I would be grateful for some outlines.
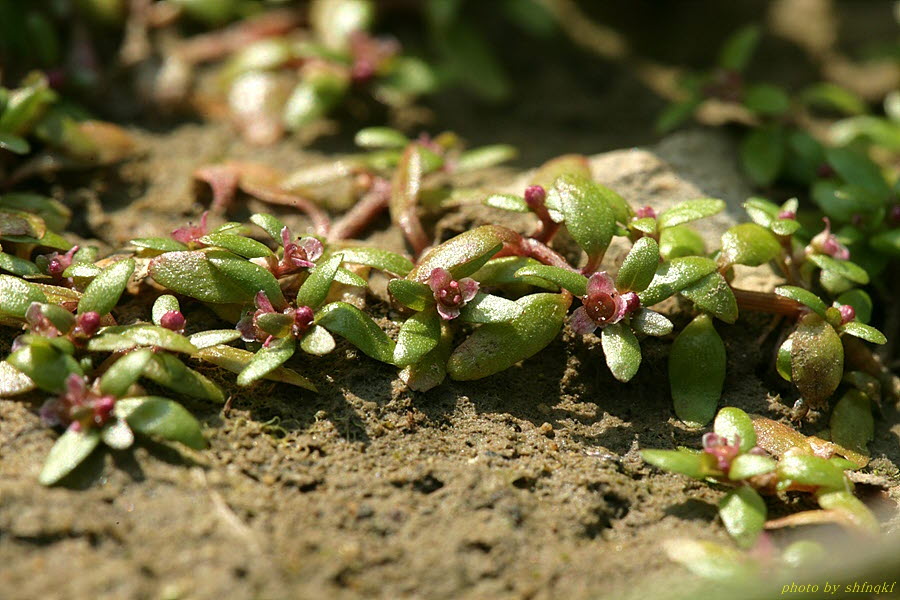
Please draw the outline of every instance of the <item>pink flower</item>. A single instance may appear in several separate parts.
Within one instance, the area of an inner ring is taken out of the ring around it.
[[[640,300],[635,292],[619,293],[612,279],[606,272],[602,271],[592,274],[588,281],[586,295],[582,297],[582,306],[573,312],[570,323],[574,331],[579,334],[587,334],[607,325],[617,323],[640,306]]]
[[[65,270],[72,264],[75,253],[79,250],[79,246],[74,246],[64,254],[56,252],[41,257],[46,260],[46,272],[55,279],[61,279]]]
[[[299,244],[291,241],[291,234],[286,226],[281,231],[283,250],[283,255],[280,261],[271,266],[270,269],[277,279],[305,268],[311,268],[315,266],[315,261],[322,256],[324,249],[323,244],[317,239],[313,237],[308,237],[301,239]]]
[[[400,45],[396,40],[389,38],[375,38],[362,31],[357,31],[350,35],[350,51],[353,62],[351,69],[351,77],[356,82],[362,83],[369,80],[380,72],[388,61],[400,51]]]
[[[854,320],[856,315],[854,307],[850,305],[841,305],[839,309],[841,316],[841,325],[843,325]]]
[[[717,465],[720,470],[727,473],[730,468],[731,463],[740,453],[740,437],[736,435],[734,444],[730,444],[726,437],[710,432],[703,435],[702,439],[703,449],[705,453],[710,454],[716,458]]]
[[[28,326],[29,330],[38,335],[45,337],[59,337],[61,333],[44,314],[40,303],[33,302],[26,311],[25,315],[25,319]]]
[[[534,185],[527,187],[524,193],[524,198],[529,207],[533,210],[540,206],[541,207],[545,205],[546,195],[545,189],[539,185]]]
[[[839,260],[848,260],[850,256],[849,250],[838,241],[835,235],[831,233],[830,226],[830,220],[824,216],[825,229],[814,237],[806,251],[816,253],[825,254]]]
[[[196,225],[190,223],[186,226],[175,229],[171,234],[171,237],[182,244],[189,245],[198,243],[198,240],[207,234],[207,229],[208,211],[204,211],[201,217],[200,224]]]
[[[463,278],[455,281],[448,270],[438,267],[431,271],[427,282],[433,293],[438,312],[443,319],[451,320],[459,316],[461,308],[474,298],[479,288],[479,283],[470,278]]]
[[[268,346],[274,336],[261,329],[258,323],[260,317],[265,314],[278,312],[271,303],[264,291],[259,291],[255,299],[256,310],[248,312],[237,324],[236,328],[241,334],[241,338],[246,342],[263,342],[264,346]],[[302,306],[296,307],[288,306],[280,312],[292,318],[290,335],[299,339],[307,332],[314,322],[314,312],[309,306]]]
[[[792,220],[796,219],[796,212],[792,210],[781,210],[778,215],[778,219],[788,220]]]
[[[173,311],[168,311],[161,316],[160,321],[160,326],[167,329],[180,333],[183,333],[186,324],[186,320],[184,316],[180,311],[175,310]]]
[[[635,212],[635,219],[650,218],[657,218],[657,214],[655,210],[650,206],[645,206],[638,208]]]
[[[103,427],[112,417],[112,413],[117,399],[110,395],[102,395],[88,385],[85,378],[76,374],[70,374],[66,380],[66,390],[58,397],[47,401],[41,409],[41,418],[49,426],[65,425],[70,429],[77,431],[94,426]]]
[[[96,311],[87,311],[76,316],[76,323],[72,332],[73,336],[90,338],[96,333],[100,326],[101,322],[101,316]]]

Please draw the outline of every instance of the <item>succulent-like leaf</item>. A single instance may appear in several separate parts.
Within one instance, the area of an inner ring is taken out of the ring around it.
[[[95,429],[90,429],[83,431],[67,430],[57,441],[50,450],[38,479],[41,484],[49,486],[56,483],[70,473],[90,455],[99,444],[101,437],[100,432]]]
[[[9,151],[16,154],[25,155],[30,151],[30,146],[27,140],[21,137],[8,132],[0,131],[0,149]]]
[[[873,236],[870,241],[871,247],[884,254],[895,257],[900,257],[900,228],[895,228],[890,230],[882,232]]]
[[[707,275],[696,282],[689,285],[680,291],[680,294],[692,301],[698,308],[729,324],[736,322],[738,315],[738,308],[736,299],[730,285],[720,273],[716,272]]]
[[[135,268],[135,261],[129,258],[112,264],[95,277],[85,290],[78,304],[78,314],[91,311],[103,315],[108,314],[118,302]]]
[[[558,291],[559,287],[545,279],[534,276],[517,277],[517,273],[521,268],[541,265],[541,263],[532,258],[517,256],[509,256],[489,260],[485,265],[472,275],[473,279],[486,286],[497,286],[514,284],[536,286],[551,291]]]
[[[816,314],[808,314],[802,318],[794,334],[791,348],[792,380],[805,400],[814,408],[822,406],[827,398],[835,391],[841,380],[843,373],[844,356],[842,342],[833,327]]]
[[[199,350],[222,344],[228,344],[241,338],[241,333],[235,329],[222,329],[220,330],[210,330],[193,334],[188,337],[188,341]]]
[[[407,279],[424,283],[435,268],[443,268],[449,270],[452,276],[457,279],[471,275],[484,265],[490,258],[506,245],[517,246],[521,240],[519,234],[507,228],[496,225],[484,225],[460,234],[433,248],[423,255],[413,270],[408,273]]]
[[[0,275],[0,316],[8,316],[20,318],[24,318],[26,311],[33,302],[46,303],[47,298],[40,288],[35,285],[15,277],[7,275]]]
[[[567,173],[556,180],[551,191],[559,203],[560,210],[564,216],[566,227],[572,237],[578,244],[592,259],[603,256],[615,232],[615,214],[596,184],[587,178]]]
[[[603,328],[601,337],[602,345],[607,365],[616,379],[623,382],[629,381],[638,371],[641,361],[640,345],[630,327],[624,323],[614,323]]]
[[[441,320],[440,327],[441,332],[437,346],[426,354],[416,363],[403,368],[399,375],[401,379],[411,390],[425,392],[437,386],[445,379],[447,371],[447,363],[452,350],[453,335],[451,326]]]
[[[868,325],[856,321],[852,321],[845,324],[841,327],[841,333],[845,333],[865,340],[877,344],[885,344],[888,340],[880,331]]]
[[[178,393],[191,397],[214,402],[224,402],[224,395],[217,385],[203,375],[188,367],[178,358],[172,354],[162,353],[156,353],[144,367],[144,376],[158,384]]]
[[[7,357],[7,362],[32,380],[40,389],[54,393],[61,393],[65,387],[65,379],[72,373],[83,375],[82,370],[78,362],[70,355],[59,350],[46,340],[35,340],[35,341],[14,352]]]
[[[764,528],[767,512],[765,503],[761,496],[752,488],[748,486],[741,486],[728,493],[719,503],[719,515],[726,529],[739,546],[749,548],[754,544]]]
[[[846,181],[865,190],[877,198],[883,200],[887,198],[891,192],[890,188],[884,178],[877,164],[864,154],[848,147],[831,147],[826,149],[826,157],[829,165]]]
[[[789,298],[804,305],[824,319],[827,306],[818,296],[802,288],[795,286],[779,286],[774,289],[775,294]]]
[[[101,329],[97,336],[88,341],[88,350],[99,352],[117,352],[140,346],[157,348],[182,353],[193,354],[198,350],[184,336],[165,328],[148,324],[137,324],[125,326],[111,326]]]
[[[498,296],[478,292],[473,299],[462,307],[459,317],[463,322],[474,323],[496,323],[509,321],[520,315],[522,311],[521,307],[515,302]]]
[[[732,227],[722,235],[722,260],[727,264],[739,264],[751,266],[758,266],[764,264],[778,256],[783,249],[775,236],[767,229],[754,223],[743,223]]]
[[[786,152],[784,131],[779,125],[769,125],[753,129],[744,138],[739,149],[744,169],[753,182],[761,186],[766,186],[772,183],[782,168]]]
[[[670,384],[676,415],[685,422],[693,426],[703,426],[713,418],[721,394],[725,376],[726,364],[726,354],[724,344],[715,329],[711,318],[707,315],[699,315],[679,334],[672,346],[668,365]]]
[[[660,233],[659,240],[659,251],[661,256],[666,260],[671,260],[675,258],[686,256],[701,256],[705,254],[705,245],[702,237],[689,226],[683,225],[666,228]]]
[[[663,263],[658,267],[655,275],[649,286],[638,294],[642,305],[648,307],[659,303],[716,270],[716,265],[714,261],[705,257],[692,256],[672,259],[671,261]]]
[[[568,154],[551,159],[539,167],[529,183],[529,185],[539,185],[549,191],[557,179],[564,174],[572,174],[587,178],[591,178],[591,173],[590,166],[586,157],[582,155],[574,154]]]
[[[831,440],[835,443],[864,455],[869,455],[867,447],[868,442],[874,439],[874,420],[872,414],[871,402],[867,396],[858,390],[851,389],[847,391],[835,406],[830,421]]]
[[[151,310],[151,317],[154,324],[160,327],[162,318],[167,312],[180,311],[180,306],[178,301],[174,296],[167,294],[163,294],[155,300]]]
[[[643,335],[658,337],[664,336],[670,334],[673,329],[673,324],[663,315],[652,310],[641,308],[631,317],[630,324],[634,331]]]
[[[281,232],[285,227],[284,223],[280,220],[272,215],[264,213],[257,213],[250,216],[250,221],[258,226],[266,232],[271,237],[275,240],[281,241]]]
[[[319,356],[330,353],[335,347],[335,340],[325,327],[313,324],[303,337],[299,340],[300,348],[306,353]]]
[[[195,357],[235,373],[241,373],[255,356],[254,352],[226,345],[217,345],[204,348],[197,353]],[[311,381],[292,370],[282,367],[278,367],[263,377],[266,379],[286,383],[312,391],[317,393],[317,389]]]
[[[640,452],[644,461],[661,469],[671,472],[683,474],[696,479],[703,479],[721,475],[721,471],[717,468],[715,458],[710,454],[704,452],[686,449],[668,450],[647,449]]]
[[[721,49],[718,58],[718,65],[724,69],[736,71],[743,71],[750,61],[758,45],[761,34],[760,28],[755,25],[748,25],[731,34]]]
[[[138,238],[130,240],[129,244],[139,249],[143,249],[152,250],[160,252],[169,252],[188,251],[188,246],[170,238],[152,237],[154,238]]]
[[[26,375],[21,371],[6,361],[0,361],[0,398],[7,398],[31,391],[35,389],[35,383]]]
[[[518,362],[534,355],[552,341],[560,331],[571,300],[567,295],[540,293],[523,297],[517,301],[523,312],[510,322],[486,324],[480,327],[452,352],[446,369],[454,380],[473,380],[489,376],[504,370]]]
[[[669,559],[681,565],[697,576],[718,582],[751,581],[758,571],[758,567],[737,549],[730,545],[725,545],[710,541],[685,538],[676,538],[663,541],[663,547]]]
[[[869,283],[869,275],[863,268],[847,260],[838,260],[829,256],[821,254],[809,254],[808,259],[825,271],[830,271],[857,284],[866,285]]]
[[[354,306],[344,302],[333,302],[323,307],[316,315],[316,323],[324,327],[330,331],[346,339],[368,356],[385,363],[392,363],[395,346],[395,342],[388,337],[385,333],[370,317]]]
[[[188,447],[199,450],[206,448],[207,444],[199,423],[187,410],[175,401],[165,398],[153,396],[124,398],[116,403],[115,414],[120,418],[125,419],[134,431],[150,436],[181,443]]]
[[[127,422],[121,419],[115,419],[104,426],[101,430],[101,438],[104,444],[109,447],[116,450],[123,450],[128,448],[134,443],[134,434]]]
[[[367,287],[367,280],[353,272],[343,267],[339,267],[335,272],[334,281],[345,285],[357,287]]]
[[[757,436],[752,421],[747,413],[740,409],[733,407],[725,407],[717,413],[714,423],[714,432],[719,435],[724,437],[729,440],[729,443],[734,444],[736,440],[740,440],[739,448],[742,453],[746,453],[756,445]]]
[[[729,480],[738,481],[762,474],[769,473],[775,470],[777,465],[776,461],[770,457],[754,454],[742,454],[734,458],[730,466],[728,473]]]
[[[141,376],[146,365],[151,359],[153,355],[151,349],[140,349],[123,356],[114,362],[101,377],[99,381],[99,386],[102,393],[120,397],[124,395],[128,390]]]
[[[222,248],[244,258],[261,258],[271,256],[272,252],[266,245],[247,237],[230,233],[211,233],[200,238],[198,241],[209,246]]]
[[[248,294],[253,299],[259,291],[264,291],[272,304],[277,307],[283,306],[285,301],[279,285],[274,276],[266,269],[227,251],[212,249],[206,249],[205,253],[210,265],[230,281],[238,285],[244,292],[243,298]],[[170,254],[154,260],[161,260]]]
[[[397,344],[394,351],[393,358],[394,364],[403,367],[417,363],[437,346],[441,337],[441,322],[436,310],[430,309],[415,313],[403,323],[400,329]]]
[[[629,222],[628,226],[632,229],[641,232],[648,236],[655,236],[658,232],[658,223],[656,219],[652,217],[642,217],[644,218],[635,219]]]
[[[616,277],[616,286],[621,292],[632,291],[639,292],[645,290],[653,279],[659,264],[659,246],[653,238],[644,237],[637,240],[625,258]]]
[[[484,202],[486,206],[512,212],[527,213],[532,210],[522,197],[512,194],[503,194],[495,193],[487,197]]]
[[[403,148],[409,143],[409,139],[401,132],[395,129],[387,127],[370,127],[358,131],[354,138],[354,143],[361,148]]]
[[[271,342],[269,346],[262,348],[256,352],[248,364],[238,375],[237,382],[239,386],[247,386],[262,378],[291,358],[296,350],[296,341],[291,337],[277,338]]]
[[[718,214],[725,208],[725,202],[718,199],[705,198],[681,202],[660,214],[657,220],[659,229],[662,230],[672,227]]]
[[[456,172],[464,172],[488,168],[506,162],[515,158],[518,153],[515,147],[503,144],[494,144],[465,151],[461,153],[456,162],[455,168]]]
[[[343,261],[342,254],[336,254],[323,261],[319,262],[312,270],[298,291],[296,301],[297,306],[307,306],[314,309],[318,308],[326,298],[339,266]]]
[[[6,253],[0,252],[0,269],[18,276],[39,275],[41,270],[32,262]]]
[[[858,289],[853,289],[839,295],[836,300],[839,305],[851,305],[854,309],[855,315],[855,319],[862,323],[868,323],[872,316],[873,304],[871,297],[864,290]]]
[[[394,279],[389,282],[388,287],[390,293],[397,302],[413,310],[420,311],[424,310],[435,304],[433,293],[430,287],[423,283],[412,281],[405,279]]]
[[[343,256],[343,262],[353,264],[359,264],[375,268],[404,278],[414,267],[413,263],[403,256],[399,254],[378,248],[360,247],[340,249],[340,251]]]
[[[857,528],[871,535],[877,535],[881,528],[877,519],[865,504],[853,495],[852,491],[844,490],[830,490],[818,492],[817,497],[819,505],[825,510],[838,512]]]
[[[795,484],[807,486],[823,487],[827,490],[847,490],[849,484],[842,469],[829,461],[820,457],[808,454],[795,453],[786,455],[778,462],[777,469],[779,480],[779,488],[783,489]]]
[[[769,84],[756,84],[747,87],[744,95],[743,104],[754,113],[766,116],[776,116],[784,114],[790,107],[790,98],[784,90],[776,86]]]
[[[558,267],[540,264],[533,264],[520,269],[514,274],[518,278],[528,278],[537,277],[553,283],[562,288],[566,289],[576,296],[583,297],[586,293],[588,279],[583,275],[574,271]]]

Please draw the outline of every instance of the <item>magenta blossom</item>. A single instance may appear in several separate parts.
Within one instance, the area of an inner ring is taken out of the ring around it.
[[[650,206],[644,206],[638,208],[635,212],[635,219],[650,218],[657,218],[657,214],[655,210]]]
[[[400,45],[396,40],[389,38],[379,38],[373,37],[362,31],[357,31],[350,35],[350,51],[352,58],[351,76],[354,82],[363,83],[368,81],[382,71],[384,67],[400,50]]]
[[[161,316],[160,321],[160,326],[167,329],[183,334],[186,323],[186,320],[183,314],[177,310],[168,311]]]
[[[837,240],[836,236],[831,233],[830,224],[830,220],[824,216],[825,229],[814,237],[807,248],[807,253],[814,253],[825,254],[839,260],[848,260],[850,256],[849,250]]]
[[[55,279],[62,279],[64,271],[73,263],[75,253],[79,250],[79,246],[75,245],[64,254],[54,252],[43,257],[46,261],[46,272]]]
[[[25,314],[25,319],[29,330],[34,333],[46,337],[57,337],[62,334],[44,313],[40,304],[35,302],[30,305]]]
[[[437,310],[441,317],[446,320],[451,320],[459,316],[461,308],[474,298],[479,288],[479,283],[470,278],[463,278],[455,281],[448,270],[438,267],[431,271],[427,283],[431,289],[436,302]]]
[[[72,337],[83,337],[88,338],[93,337],[100,327],[101,323],[101,318],[100,314],[94,311],[87,311],[76,316],[75,326],[72,332]]]
[[[208,211],[204,211],[201,217],[199,226],[189,222],[186,226],[178,228],[172,231],[171,237],[182,244],[189,245],[198,243],[198,239],[208,234],[207,224],[208,218]]]
[[[724,472],[727,473],[730,468],[731,463],[740,453],[740,437],[735,434],[735,440],[733,444],[729,443],[727,438],[713,432],[709,432],[702,436],[703,451],[715,457],[718,468]]]
[[[796,212],[792,210],[781,210],[778,215],[778,219],[787,220],[792,220],[796,219]]]
[[[850,305],[840,305],[839,309],[841,316],[841,325],[846,324],[854,320],[856,316],[854,307]]]
[[[582,297],[582,306],[573,312],[570,322],[574,331],[579,334],[587,334],[607,325],[617,323],[640,306],[640,300],[634,292],[619,293],[611,277],[604,271],[595,273],[588,280],[586,295]]]
[[[89,387],[85,378],[76,374],[70,374],[66,380],[66,390],[56,398],[48,400],[41,409],[41,418],[48,426],[67,426],[70,430],[79,431],[92,427],[102,427],[111,419],[116,400],[114,396],[101,394],[93,388]]]
[[[324,249],[323,244],[317,239],[313,237],[304,237],[297,243],[291,240],[291,234],[286,226],[281,231],[283,250],[283,255],[280,261],[276,262],[272,260],[269,266],[271,272],[278,278],[294,273],[300,270],[314,267],[317,260],[322,256]]]
[[[256,311],[249,311],[238,323],[236,328],[241,334],[242,339],[246,342],[262,342],[267,347],[271,342],[274,336],[260,328],[259,320],[262,315],[272,313],[278,313],[264,292],[260,290],[255,297]],[[314,312],[310,307],[306,306],[293,307],[289,306],[279,312],[292,318],[290,330],[290,335],[298,339],[304,335],[314,322]]]

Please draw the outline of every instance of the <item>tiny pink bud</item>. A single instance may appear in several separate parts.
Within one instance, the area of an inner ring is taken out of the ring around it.
[[[186,324],[186,320],[184,316],[181,312],[176,310],[177,311],[167,311],[160,319],[160,326],[167,329],[178,332],[182,332]]]
[[[543,206],[546,198],[546,191],[541,185],[533,185],[528,187],[527,187],[524,193],[524,198],[529,207],[533,208],[537,206]]]
[[[841,305],[839,309],[841,316],[841,325],[843,325],[854,320],[856,315],[854,307],[850,305]]]
[[[657,214],[655,210],[650,206],[644,206],[639,208],[635,212],[635,217],[639,219],[644,218],[657,218]]]
[[[99,313],[92,311],[88,311],[77,316],[75,331],[86,337],[91,337],[96,333],[100,326],[101,320]]]
[[[621,295],[623,300],[624,300],[625,304],[624,314],[630,314],[634,312],[640,308],[641,304],[640,299],[637,293],[633,292],[627,292]]]
[[[294,310],[294,322],[292,328],[292,332],[297,338],[308,330],[314,321],[314,312],[309,306],[301,306]]]
[[[784,210],[778,213],[778,219],[792,220],[796,218],[796,212],[791,210]]]

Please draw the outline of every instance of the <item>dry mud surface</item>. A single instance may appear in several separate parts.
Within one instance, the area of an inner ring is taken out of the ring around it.
[[[426,394],[411,393],[397,380],[395,369],[369,359],[344,343],[329,357],[294,359],[293,366],[319,384],[320,394],[265,383],[245,392],[220,379],[232,395],[229,408],[195,402],[186,404],[202,420],[212,448],[204,453],[182,454],[160,445],[104,455],[93,485],[83,490],[40,488],[35,477],[57,434],[42,427],[35,412],[41,401],[0,401],[0,598],[198,598],[643,598],[650,580],[662,581],[682,572],[663,555],[660,541],[678,535],[728,541],[714,515],[723,491],[643,465],[638,450],[699,444],[700,432],[687,430],[673,415],[666,374],[669,340],[646,340],[642,370],[629,386],[616,382],[605,367],[597,337],[577,338],[567,331],[542,352],[504,373],[477,382],[450,382]],[[197,165],[226,157],[259,160],[288,170],[314,158],[285,145],[260,151],[243,146],[223,129],[186,125],[164,135],[138,132],[144,156],[87,182],[64,198],[79,211],[78,225],[85,235],[115,246],[133,237],[165,233],[202,210],[195,202],[189,173]],[[616,151],[594,158],[595,175],[634,203],[660,205],[686,197],[717,196],[729,200],[729,215],[703,229],[712,237],[734,218],[749,189],[737,173],[731,143],[710,133],[694,132],[667,139],[654,148]],[[770,369],[775,337],[759,342],[769,320],[748,314],[736,326],[720,326],[730,360],[722,403],[781,419],[793,398]],[[899,496],[900,428],[896,407],[886,406],[877,427],[870,472],[882,486],[870,488],[869,500],[887,507]],[[433,224],[443,238],[500,215],[472,206]],[[399,237],[382,222],[370,237],[399,248]],[[813,433],[827,425],[827,415],[814,415],[803,431]],[[252,202],[240,206],[235,219],[266,207]],[[303,220],[282,210],[277,212],[298,227]],[[690,318],[671,305],[678,326]],[[196,323],[210,317],[199,310],[187,316]],[[513,181],[515,174],[500,172],[496,184]],[[375,310],[389,310],[376,297]],[[773,515],[783,503],[771,501]]]

